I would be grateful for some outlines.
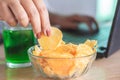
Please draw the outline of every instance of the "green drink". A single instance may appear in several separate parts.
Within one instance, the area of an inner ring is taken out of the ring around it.
[[[15,28],[11,27],[13,28],[7,28],[3,30],[3,34],[1,35],[3,35],[4,43],[5,54],[7,66],[12,68],[23,67],[29,66],[31,65],[29,60],[27,52],[28,48],[34,45],[34,37],[32,29],[30,27],[28,28],[17,27]]]

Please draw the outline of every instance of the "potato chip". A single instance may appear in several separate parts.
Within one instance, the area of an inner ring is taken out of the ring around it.
[[[53,60],[55,59],[50,59],[48,60],[47,58],[47,62],[49,66],[53,71],[54,72],[56,72],[54,73],[60,77],[67,77],[68,76],[70,71],[74,66],[75,64],[74,63],[74,59],[66,59],[62,58],[64,59],[60,58],[56,58],[58,59]],[[65,57],[69,57],[65,55],[64,56]],[[60,56],[60,57],[64,57],[62,56]]]
[[[96,40],[89,40],[85,41],[84,45],[85,44],[91,47],[92,48],[94,48],[96,46],[97,42]]]
[[[84,71],[88,64],[90,60],[90,58],[88,57],[83,57],[85,58],[80,58],[76,59],[75,63],[76,69],[78,69],[79,74],[80,73],[84,72]]]
[[[66,44],[67,47],[68,45],[71,49],[71,54],[74,55],[76,54],[77,46],[77,45],[70,43]]]
[[[71,54],[67,52],[62,53],[58,51],[54,50],[50,50],[48,51],[43,51],[39,54],[41,54],[41,56],[51,58],[72,58],[75,57]]]
[[[33,51],[33,55],[39,56],[41,51],[41,50],[36,44],[34,48],[36,49]]]
[[[47,63],[50,68],[50,69],[47,67],[48,68],[45,68],[46,75],[47,74],[51,74],[48,72],[51,72],[50,70],[51,69],[52,71],[53,72],[55,72],[53,73],[61,77],[63,77],[68,76],[70,71],[73,66],[74,68],[74,61],[72,60],[75,60],[71,58],[75,57],[71,54],[66,52],[62,53],[58,51],[54,50],[50,50],[48,51],[43,51],[41,52],[41,56],[43,56],[47,58],[43,60],[45,60],[46,63],[47,61]],[[56,60],[53,59],[54,57],[55,59]]]
[[[91,47],[85,44],[79,44],[77,48],[76,58],[77,57],[87,56],[90,55],[94,53]]]
[[[71,47],[70,47],[66,45],[62,45],[58,47],[57,47],[55,51],[57,51],[57,52],[65,54],[66,53],[71,53]]]
[[[44,35],[43,36],[42,34],[40,39],[38,39],[38,41],[41,47],[45,50],[51,49],[49,50],[54,49],[61,43],[61,41],[63,36],[61,31],[57,28],[53,27],[51,27],[51,35],[49,37]]]
[[[62,40],[60,44],[60,45],[64,45],[66,43]]]
[[[48,66],[45,66],[43,69],[45,74],[49,76],[49,77],[54,76],[55,76],[55,74],[52,69]]]

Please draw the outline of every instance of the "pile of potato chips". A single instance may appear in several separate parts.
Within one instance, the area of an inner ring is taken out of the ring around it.
[[[84,43],[81,43],[78,45],[70,43],[68,43],[66,44],[62,39],[63,36],[61,31],[57,28],[53,27],[51,27],[51,36],[48,37],[44,35],[43,34],[39,40],[38,38],[39,45],[40,43],[40,49],[36,44],[35,49],[33,52],[33,55],[38,56],[40,56],[44,58],[40,58],[37,62],[39,63],[43,70],[46,75],[50,77],[57,76],[61,78],[64,78],[69,76],[73,76],[75,73],[80,74],[84,71],[88,64],[92,59],[93,58],[92,55],[96,54],[96,47],[97,41],[93,40],[88,40]]]

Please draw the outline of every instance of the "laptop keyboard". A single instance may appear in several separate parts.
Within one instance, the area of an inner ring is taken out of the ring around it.
[[[101,28],[100,26],[100,29],[98,33],[90,35],[84,35],[78,34],[74,34],[74,32],[72,33],[63,31],[63,36],[64,34],[63,39],[65,42],[72,42],[78,44],[82,42],[86,41],[86,39],[91,39],[92,40],[93,39],[98,41],[98,44],[102,44],[101,43],[108,40],[110,32],[111,27],[102,26]]]

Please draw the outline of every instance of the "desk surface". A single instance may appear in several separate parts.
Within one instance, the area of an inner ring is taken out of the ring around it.
[[[108,58],[105,58],[97,60],[94,62],[92,67],[88,72],[87,74],[80,78],[76,79],[77,80],[120,80],[120,61],[119,63],[120,57],[120,50],[116,52],[114,53],[116,54],[114,54]],[[0,80],[49,80],[51,79],[46,79],[39,77],[41,76],[35,75],[37,74],[33,71],[32,67],[25,68],[13,69],[7,68],[5,65],[4,56],[4,52],[3,45],[0,45]]]

